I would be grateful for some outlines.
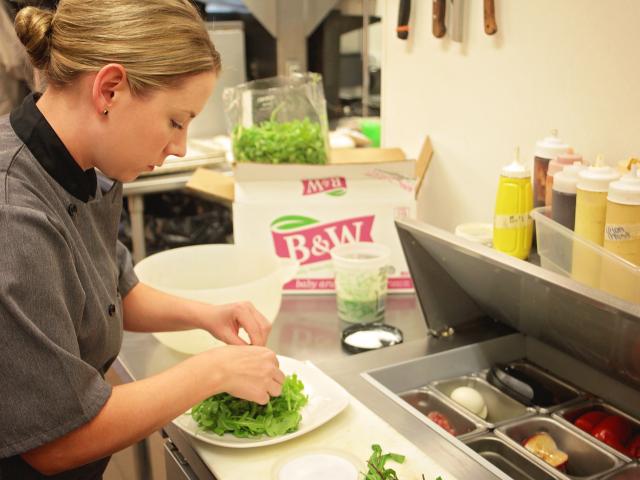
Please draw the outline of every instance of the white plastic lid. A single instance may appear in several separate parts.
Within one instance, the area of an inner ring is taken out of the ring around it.
[[[343,244],[333,248],[330,252],[333,262],[334,269],[347,270],[376,270],[385,267],[389,265],[391,252],[388,246],[382,244],[369,242],[355,242],[351,243]]]
[[[357,480],[359,476],[358,466],[349,455],[338,452],[321,450],[315,451],[305,452],[280,461],[276,466],[273,478],[276,480],[324,480],[328,478],[339,480]]]
[[[582,170],[579,174],[579,179],[577,187],[578,189],[594,192],[607,192],[609,188],[610,183],[620,178],[620,173],[609,166],[594,165]]]
[[[565,166],[570,166],[576,163],[582,163],[582,156],[578,154],[563,154],[554,159],[550,161],[548,168],[547,175],[550,176],[555,176],[555,174],[561,172]]]
[[[490,247],[492,246],[493,238],[493,224],[489,223],[472,222],[457,225],[455,228],[455,235],[462,237],[473,242],[480,243]]]
[[[562,154],[568,153],[570,149],[570,146],[559,139],[557,135],[557,130],[553,130],[550,136],[543,139],[536,143],[535,156],[542,158],[553,159]]]
[[[640,205],[640,178],[638,175],[637,165],[634,165],[632,171],[617,181],[612,182],[609,186],[609,192],[607,198],[609,201],[626,205]]]
[[[576,194],[576,189],[579,179],[579,173],[587,167],[577,162],[574,165],[565,166],[563,170],[555,174],[552,190],[568,194]]]
[[[505,177],[512,178],[526,178],[530,176],[530,171],[525,165],[520,162],[519,157],[519,147],[517,147],[515,151],[515,157],[514,161],[509,164],[505,166],[501,169],[501,175]]]

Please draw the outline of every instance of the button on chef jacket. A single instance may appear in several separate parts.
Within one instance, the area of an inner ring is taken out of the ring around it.
[[[111,387],[104,379],[104,374],[118,354],[122,339],[122,299],[137,282],[128,250],[116,239],[122,205],[122,185],[115,181],[106,192],[99,188],[95,171],[81,169],[36,106],[37,97],[29,96],[17,110],[0,118],[0,480],[61,479],[100,479],[108,461],[104,459],[52,477],[43,477],[20,458],[20,454],[50,442],[84,425],[97,415],[111,395]]]

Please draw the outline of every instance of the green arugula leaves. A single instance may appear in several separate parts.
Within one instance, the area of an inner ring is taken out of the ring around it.
[[[239,438],[253,438],[265,435],[272,437],[283,435],[297,430],[302,417],[299,411],[308,403],[308,397],[303,393],[304,385],[294,373],[284,379],[281,396],[271,398],[267,405],[261,405],[223,393],[210,397],[192,408],[190,413],[193,418],[203,430],[222,436],[226,433],[230,433]]]
[[[243,127],[239,125],[233,130],[233,149],[235,160],[239,162],[251,162],[275,164],[325,164],[327,160],[327,154],[321,125],[306,118],[302,120],[295,120],[287,122],[280,122],[269,120],[250,127]]]
[[[395,470],[391,468],[385,468],[386,462],[390,460],[400,464],[404,463],[406,458],[404,455],[393,453],[382,454],[382,448],[377,444],[373,444],[371,447],[373,452],[367,462],[368,471],[362,473],[363,477],[363,480],[400,480]],[[426,480],[424,474],[422,474],[422,479]],[[440,476],[435,480],[443,480]]]
[[[380,445],[374,443],[371,447],[373,452],[367,462],[368,471],[364,475],[364,480],[398,480],[398,477],[394,469],[384,467],[388,459],[401,464],[405,462],[405,456],[403,455],[392,453],[383,454]]]

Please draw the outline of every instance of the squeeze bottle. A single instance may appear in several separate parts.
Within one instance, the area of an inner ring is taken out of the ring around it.
[[[545,194],[545,205],[551,207],[553,203],[553,195],[552,193],[555,175],[560,172],[566,167],[576,163],[581,164],[582,162],[582,156],[578,154],[563,154],[558,156],[549,162],[546,179]]]
[[[516,157],[513,162],[502,168],[497,192],[494,221],[493,238],[493,245],[495,249],[521,259],[526,259],[530,253],[532,242],[533,225],[530,213],[533,207],[532,184],[531,186],[530,172],[519,160],[519,149],[516,149]]]
[[[640,176],[638,176],[638,165],[634,165],[632,171],[617,181],[611,183],[608,190],[604,240],[603,247],[636,266],[640,266]],[[617,296],[636,303],[640,303],[640,285],[632,269],[607,257],[603,260],[602,267],[601,288]]]
[[[572,267],[572,277],[576,280],[593,287],[599,288],[601,271],[601,254],[595,249],[583,241],[586,240],[602,247],[604,240],[604,230],[609,184],[620,177],[619,171],[604,165],[599,155],[596,165],[587,168],[579,173],[579,179],[577,187],[575,229],[576,235],[580,237],[574,243]]]
[[[534,162],[533,183],[534,207],[545,206],[546,190],[546,181],[549,163],[553,159],[560,155],[569,153],[570,147],[557,137],[557,130],[552,130],[551,135],[536,143]]]
[[[587,167],[577,162],[575,164],[567,166],[561,171],[555,174],[552,190],[553,203],[553,207],[551,212],[553,220],[574,231],[575,223],[576,201],[577,187],[579,176],[579,172]]]

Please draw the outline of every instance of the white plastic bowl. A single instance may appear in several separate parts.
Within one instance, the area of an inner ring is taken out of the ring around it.
[[[158,290],[181,297],[213,304],[221,304],[242,301],[250,301],[272,323],[281,307],[282,285],[294,277],[299,264],[293,260],[279,258],[272,254],[226,244],[207,244],[174,249],[155,254],[144,259],[135,266],[135,271],[140,281]],[[223,344],[204,330],[188,330],[190,331],[154,333],[155,337],[163,344],[182,353],[193,354],[199,353]]]

